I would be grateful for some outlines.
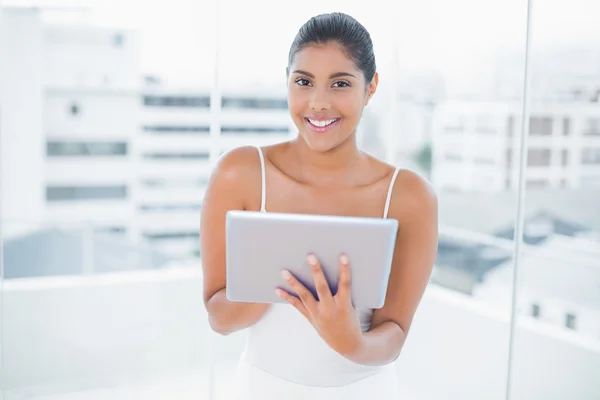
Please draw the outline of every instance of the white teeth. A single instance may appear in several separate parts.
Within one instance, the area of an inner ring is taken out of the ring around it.
[[[316,126],[320,127],[324,127],[333,123],[337,121],[337,119],[335,119],[324,121],[318,121],[310,119],[308,119],[310,123]]]

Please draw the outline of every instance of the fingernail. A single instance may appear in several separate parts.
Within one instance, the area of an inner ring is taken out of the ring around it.
[[[347,255],[345,254],[344,254],[340,256],[340,260],[342,264],[346,264],[345,265],[349,263],[349,259]]]
[[[314,254],[309,254],[307,258],[310,265],[315,265],[317,263],[317,259]]]
[[[283,293],[281,289],[275,289],[275,293],[280,297],[283,297]]]
[[[291,274],[286,270],[282,270],[281,272],[281,276],[286,280],[289,280],[291,278]]]

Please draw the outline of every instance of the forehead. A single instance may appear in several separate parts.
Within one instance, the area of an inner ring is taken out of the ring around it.
[[[360,72],[353,61],[347,56],[342,47],[337,44],[332,43],[323,45],[317,44],[309,45],[295,54],[291,70],[298,69],[312,73],[316,75],[323,74],[329,75],[330,73],[341,72]]]

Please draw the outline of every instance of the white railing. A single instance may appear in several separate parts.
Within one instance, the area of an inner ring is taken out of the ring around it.
[[[118,400],[142,395],[148,399],[160,398],[168,392],[177,393],[188,390],[183,398],[208,398],[209,345],[215,346],[215,398],[226,399],[235,362],[243,347],[244,333],[218,338],[209,329],[202,299],[202,282],[200,269],[174,267],[166,270],[127,272],[90,276],[20,279],[5,282],[3,290],[3,343],[4,355],[3,386],[8,395],[63,393],[79,392],[79,400],[97,398],[102,390],[110,390],[105,397]],[[501,400],[504,395],[508,357],[509,309],[493,309],[468,296],[430,285],[419,308],[408,340],[397,365],[402,391],[410,399]],[[517,327],[514,357],[514,385],[511,399],[600,399],[600,385],[594,372],[600,370],[600,343],[583,339],[570,332],[521,318]]]

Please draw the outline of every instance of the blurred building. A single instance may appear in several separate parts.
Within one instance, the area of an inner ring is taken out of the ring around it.
[[[266,145],[290,138],[292,123],[287,110],[287,101],[283,90],[251,87],[220,90],[216,97],[209,88],[174,88],[157,82],[145,86],[142,93],[143,103],[141,135],[139,139],[140,164],[136,183],[139,195],[137,204],[136,219],[140,225],[141,234],[169,254],[176,255],[192,254],[198,250],[200,209],[212,162],[225,151],[243,145]]]
[[[2,14],[2,58],[12,60],[0,66],[0,78],[2,85],[2,212],[6,236],[45,228],[50,224],[79,223],[88,224],[93,230],[125,234],[131,241],[148,240],[170,255],[186,257],[198,253],[200,207],[212,162],[225,151],[241,145],[264,145],[288,139],[293,125],[288,113],[285,89],[255,86],[214,89],[210,87],[188,88],[172,87],[156,78],[141,79],[137,33],[80,24],[47,24],[42,9],[8,8]]]
[[[136,161],[131,145],[139,127],[139,71],[137,38],[134,32],[78,26],[49,25],[43,22],[42,11],[34,8],[9,8],[3,10],[0,28],[0,58],[10,61],[0,63],[2,153],[1,157],[2,207],[5,234],[20,230],[37,229],[40,224],[88,221],[99,230],[133,233],[135,202],[132,193]]]
[[[600,341],[600,245],[588,240],[558,235],[553,235],[541,245],[525,250],[519,272],[518,307],[521,313],[547,323],[556,325],[576,331],[581,334]],[[476,286],[473,295],[502,308],[509,306],[511,300],[514,270],[512,261],[508,261],[487,274],[483,282]]]
[[[521,124],[521,106],[519,102],[453,102],[446,103],[439,108],[434,121],[434,136],[432,180],[436,187],[451,191],[485,191],[498,192],[517,188],[519,164],[519,135]],[[594,102],[532,103],[531,112],[526,186],[530,188],[600,188],[600,106]]]
[[[441,230],[434,274],[432,280],[440,285],[468,294],[473,294],[477,284],[487,279],[487,275],[503,266],[512,265],[514,230],[516,215],[516,191],[506,191],[499,193],[488,192],[472,193],[439,192],[439,215]],[[555,237],[586,239],[592,247],[600,247],[600,214],[597,206],[600,202],[600,190],[548,189],[531,189],[527,192],[524,207],[524,226],[523,239],[526,244],[532,246],[544,246]],[[600,259],[596,259],[595,274],[600,277]],[[576,248],[572,248],[574,254],[580,251]]]

